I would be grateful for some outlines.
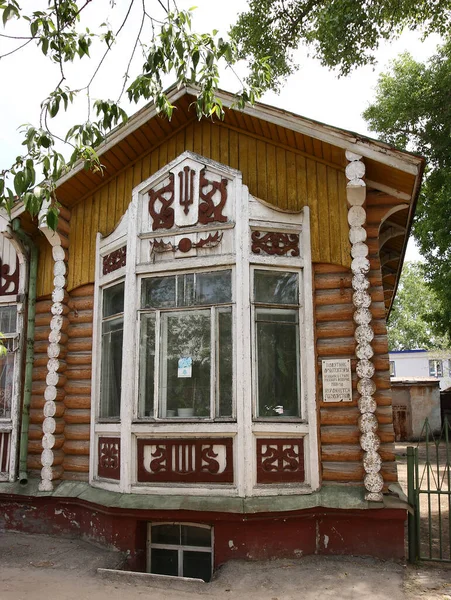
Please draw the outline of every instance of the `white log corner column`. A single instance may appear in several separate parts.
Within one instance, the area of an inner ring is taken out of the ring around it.
[[[54,274],[51,311],[52,315],[50,325],[49,342],[47,350],[48,360],[47,365],[46,386],[44,394],[45,403],[43,409],[44,418],[42,426],[43,431],[41,461],[41,480],[39,484],[39,491],[53,491],[54,469],[54,454],[56,421],[55,417],[57,410],[57,389],[63,366],[59,358],[61,350],[60,342],[62,329],[64,321],[64,304],[66,281],[66,252],[63,246],[65,236],[52,230],[46,225],[44,205],[39,215],[39,228],[44,234],[52,247],[52,254],[54,262],[53,269]]]
[[[373,378],[376,368],[371,360],[374,354],[371,343],[374,337],[374,332],[372,328],[371,296],[367,290],[370,286],[368,274],[370,270],[369,251],[366,243],[367,233],[365,228],[366,218],[366,185],[363,179],[365,172],[365,165],[361,160],[362,156],[346,150],[346,156],[348,163],[346,167],[347,187],[348,219],[352,261],[351,263],[354,313],[353,317],[356,324],[355,334],[357,363],[356,368],[359,411],[360,446],[364,452],[363,463],[365,473],[364,480],[366,501],[382,501],[383,479],[381,472],[381,458],[379,453],[380,439],[377,433],[379,423],[375,414],[377,406],[374,396],[376,386]]]

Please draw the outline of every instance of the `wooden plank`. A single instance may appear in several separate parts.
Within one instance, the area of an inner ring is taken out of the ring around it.
[[[318,214],[319,227],[320,237],[321,237],[320,244],[321,260],[325,262],[331,262],[330,241],[330,222],[334,217],[329,208],[329,203],[327,183],[327,168],[322,164],[318,163],[316,167],[317,179]]]
[[[194,148],[194,127],[193,123],[190,123],[186,128],[184,131],[184,141],[185,149],[191,151],[195,151]],[[177,147],[179,147],[178,145],[177,143]]]
[[[229,129],[222,127],[219,128],[220,149],[220,153],[219,162],[225,165],[229,165]]]
[[[200,154],[207,157],[212,157],[211,150],[211,131],[212,127],[209,121],[201,121],[202,129],[202,149]]]
[[[126,172],[122,171],[118,176],[116,180],[116,203],[118,207],[117,215],[119,215],[119,207],[121,207],[122,215],[129,203],[126,203],[125,192],[125,188]]]
[[[257,196],[262,199],[267,198],[267,159],[266,144],[258,139],[256,146],[256,153],[258,169],[257,170]]]
[[[210,157],[214,160],[220,162],[220,134],[219,130],[220,130],[219,126],[214,122],[211,126],[211,140],[210,153],[211,151]]]
[[[296,155],[296,192],[297,196],[296,203],[296,210],[300,210],[304,206],[308,205],[309,198],[307,192],[307,183],[306,162],[305,158],[299,155]]]
[[[252,195],[258,195],[257,178],[257,156],[256,139],[247,137],[247,159],[248,157],[247,166],[247,178],[248,182],[249,190]]]
[[[286,166],[287,196],[287,208],[290,210],[298,210],[297,178],[296,171],[296,155],[292,152],[286,151]]]
[[[327,176],[327,184],[329,204],[330,220],[330,261],[337,264],[341,264],[342,256],[342,246],[340,222],[339,214],[340,216],[337,171],[329,167],[326,168]]]
[[[276,147],[271,144],[267,144],[266,148],[267,152],[267,196],[266,201],[274,205],[277,205],[277,174],[276,151]]]
[[[346,188],[346,179],[344,173],[337,172],[338,196],[339,215],[340,227],[341,253],[341,264],[348,266],[351,264],[349,233],[349,226],[347,220],[347,215],[348,211],[347,207]]]
[[[276,150],[277,179],[277,206],[283,209],[287,209],[287,175],[286,156],[286,152],[284,149],[277,147]]]
[[[102,235],[106,235],[107,231],[108,206],[108,190],[107,186],[103,186],[100,191],[100,201],[99,218],[99,222],[98,229]]]
[[[142,158],[142,175],[143,181],[144,181],[150,177],[151,173],[150,157],[150,153],[148,154]]]
[[[81,283],[89,280],[93,280],[95,271],[90,269],[91,261],[91,256],[87,256],[87,253],[91,251],[91,241],[95,236],[96,230],[93,224],[93,218],[96,219],[96,216],[93,212],[93,198],[92,196],[83,203],[84,209],[83,232],[81,247],[77,247],[78,253],[83,253],[84,257],[81,263],[80,277],[79,282]]]
[[[239,136],[237,132],[229,129],[229,163],[232,168],[239,169]],[[265,174],[266,177],[266,171]]]
[[[243,183],[248,186],[249,185],[248,178],[248,142],[249,138],[245,135],[239,135],[239,152],[238,156],[239,164],[239,169],[243,175]]]
[[[317,190],[316,167],[316,163],[312,160],[306,160],[307,174],[307,189],[308,205],[310,208],[310,214],[311,246],[312,262],[321,262],[321,257],[319,239],[319,226],[318,209]]]
[[[176,136],[172,136],[168,138],[167,143],[168,152],[167,153],[167,162],[166,164],[170,162],[175,159],[177,155],[176,148]]]
[[[186,146],[186,141],[185,137],[186,133],[186,128],[181,130],[175,135],[176,141],[176,156],[178,156],[183,153],[186,149],[188,149]]]

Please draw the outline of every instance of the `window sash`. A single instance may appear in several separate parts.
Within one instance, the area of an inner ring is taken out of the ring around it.
[[[192,418],[199,419],[234,418],[234,375],[233,308],[231,304],[171,310],[140,311],[140,318],[138,347],[140,357],[137,419],[154,418],[175,418],[180,416],[167,411],[175,411],[179,408],[190,407],[199,408]],[[194,327],[186,340],[170,339],[169,325],[172,321],[188,319],[190,315],[205,320],[202,344],[204,356],[196,355],[197,349],[191,345],[198,328]],[[154,361],[148,360],[148,350],[143,345],[143,323],[154,318],[155,332]],[[178,359],[191,355],[193,359],[190,378],[178,377]],[[177,341],[175,351],[180,350],[171,360],[172,364],[168,364],[168,352],[172,350],[167,345]],[[148,399],[153,393],[145,391],[145,382],[154,381],[153,394],[153,403]],[[184,402],[177,406],[177,394],[185,394]],[[147,375],[147,367],[153,372],[153,376]],[[194,384],[191,390],[187,380]],[[192,352],[185,350],[191,346]],[[220,344],[225,337],[226,343]],[[202,390],[197,386],[202,383]],[[208,367],[208,378],[205,373]],[[191,403],[189,397],[192,393]],[[200,374],[199,367],[203,370]]]

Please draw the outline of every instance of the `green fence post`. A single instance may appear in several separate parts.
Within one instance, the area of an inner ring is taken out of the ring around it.
[[[415,493],[415,485],[414,481],[415,477],[415,453],[413,447],[409,446],[407,449],[407,464],[408,496],[408,501],[410,506],[414,511],[416,510]],[[417,559],[416,545],[416,525],[415,514],[411,514],[409,510],[408,517],[408,558],[410,563],[415,563]]]

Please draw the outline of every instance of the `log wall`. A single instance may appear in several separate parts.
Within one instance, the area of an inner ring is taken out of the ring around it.
[[[351,271],[347,268],[323,263],[314,265],[314,300],[317,358],[318,389],[322,474],[323,481],[328,482],[362,485],[364,474],[362,462],[363,452],[359,443],[360,434],[358,424],[360,413],[357,404],[358,396],[357,387],[355,348],[353,313],[355,309],[352,300]],[[386,486],[397,479],[394,449],[394,436],[390,382],[387,333],[386,329],[384,295],[380,265],[378,236],[380,217],[375,206],[369,203],[367,224],[369,255],[371,269],[369,276],[371,286],[368,290],[372,297],[371,311],[373,316],[372,325],[375,335],[372,345],[374,352],[373,362],[376,370],[374,378],[377,388],[374,397],[377,403],[376,416],[379,422],[378,435],[381,441],[380,455],[383,461],[381,472]],[[322,359],[345,358],[351,359],[353,390],[353,401],[349,403],[322,403]]]

